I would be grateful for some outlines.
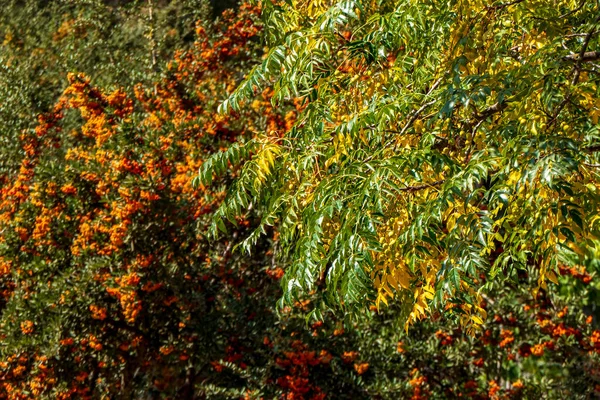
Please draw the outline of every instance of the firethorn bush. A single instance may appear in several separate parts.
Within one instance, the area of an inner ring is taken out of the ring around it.
[[[388,308],[377,304],[377,289],[366,274],[360,286],[348,286],[360,307],[336,307],[329,289],[329,274],[314,275],[313,286],[290,286],[298,269],[283,222],[278,220],[277,207],[300,206],[293,198],[282,197],[267,208],[260,197],[266,186],[279,187],[271,172],[283,155],[280,142],[309,127],[315,99],[296,92],[281,97],[281,84],[252,87],[235,112],[220,113],[218,109],[253,68],[260,71],[273,53],[272,27],[259,19],[285,10],[286,4],[241,5],[212,19],[206,3],[191,1],[61,3],[11,2],[10,13],[2,14],[3,54],[11,57],[0,82],[2,154],[9,156],[0,171],[0,399],[205,399],[415,399],[468,397],[481,399],[584,398],[600,395],[600,345],[598,263],[600,252],[595,240],[561,254],[548,284],[540,285],[537,260],[528,256],[523,267],[509,264],[496,276],[481,271],[458,282],[477,314],[471,314],[461,299],[448,299],[442,308],[431,308],[426,318],[416,318],[406,331],[407,312],[430,297],[386,296]],[[302,2],[310,14],[296,23],[308,23],[327,7],[328,2]],[[170,20],[168,10],[183,17],[181,10],[197,10],[199,20],[188,25]],[[71,60],[74,64],[58,64],[30,55],[37,45],[47,55]],[[355,148],[349,144],[327,168],[341,168]],[[289,139],[299,151],[314,151],[319,142]],[[296,227],[295,241],[305,244],[309,219]],[[451,316],[463,308],[478,328]],[[135,44],[127,55],[117,37],[126,37]],[[306,169],[313,162],[308,158],[285,168]],[[334,234],[342,222],[333,220],[322,223]],[[288,188],[303,184],[309,197],[313,187],[290,178]],[[237,249],[244,240],[253,248],[250,256]],[[133,17],[153,15],[155,25]],[[39,30],[27,30],[41,20],[48,22]],[[116,11],[94,18],[99,9]],[[347,146],[333,135],[331,144]],[[302,206],[318,211],[309,199]],[[405,278],[415,285],[416,271]],[[472,293],[477,284],[487,290]],[[329,264],[329,271],[345,265]],[[19,25],[8,17],[22,18]]]
[[[139,82],[152,83],[159,74],[161,65],[172,56],[175,50],[187,48],[194,40],[194,21],[203,19],[210,11],[203,0],[174,0],[157,7],[147,7],[154,2],[121,0],[115,1],[89,0],[53,1],[37,0],[7,0],[2,2],[2,12],[0,16],[0,98],[0,174],[10,173],[20,164],[19,136],[22,130],[35,128],[38,115],[50,111],[67,84],[66,73],[75,71],[87,73],[99,85],[116,85],[127,87]],[[157,62],[152,66],[153,53]]]
[[[248,6],[240,9],[235,19],[230,11],[216,26],[196,25],[196,41],[189,51],[177,53],[165,71],[168,77],[151,86],[104,90],[94,86],[84,74],[68,74],[69,85],[50,111],[40,115],[35,129],[23,131],[18,138],[23,156],[18,170],[3,176],[0,206],[3,236],[0,249],[3,304],[2,337],[14,339],[3,350],[5,375],[3,389],[6,396],[90,396],[102,393],[130,398],[139,396],[150,388],[174,395],[188,391],[212,369],[209,362],[221,360],[241,363],[235,338],[236,324],[248,323],[250,304],[227,304],[249,295],[244,271],[259,260],[246,260],[233,275],[229,242],[208,244],[204,238],[207,216],[223,196],[223,185],[194,189],[190,180],[206,155],[258,129],[286,129],[286,116],[274,113],[266,93],[255,100],[255,109],[234,119],[216,115],[216,101],[233,88],[240,70],[256,56],[256,45],[249,42],[260,32],[255,22],[256,9]],[[242,319],[235,322],[215,314],[223,307]],[[201,356],[208,368],[194,359]]]

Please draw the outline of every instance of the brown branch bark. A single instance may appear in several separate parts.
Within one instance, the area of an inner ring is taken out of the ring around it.
[[[399,189],[400,191],[404,191],[413,192],[437,186],[445,182],[444,180],[439,180],[434,182],[425,184],[412,186],[408,186],[404,188]]]
[[[562,58],[564,61],[579,62],[587,62],[596,60],[600,59],[600,51],[590,51],[588,52],[584,52],[582,55],[578,54],[574,54],[568,55]]]
[[[494,114],[504,110],[508,105],[507,104],[507,103],[502,102],[504,103],[496,103],[493,105],[482,111],[477,117],[478,121],[486,118]]]
[[[583,149],[582,150],[587,153],[591,153],[600,151],[600,143],[599,145],[595,145],[587,147]]]
[[[522,2],[525,0],[516,0],[509,2],[500,4],[498,5],[485,7],[489,10],[498,10],[517,4]]]

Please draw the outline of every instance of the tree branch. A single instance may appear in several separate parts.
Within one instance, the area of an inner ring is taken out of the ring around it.
[[[439,180],[434,182],[425,184],[412,186],[408,186],[404,188],[399,189],[400,191],[404,191],[413,192],[437,186],[445,182],[444,180]]]
[[[568,34],[564,36],[565,38],[580,37],[585,37],[589,34],[587,33],[575,33],[571,34]],[[597,30],[597,31],[592,32],[592,35],[599,33],[600,31]]]
[[[596,60],[600,59],[600,51],[588,51],[590,52],[585,52],[582,54],[574,54],[568,55],[562,58],[564,61],[579,62],[587,62]]]
[[[424,110],[427,107],[435,103],[437,101],[433,100],[429,102],[424,104],[414,113],[413,114],[407,123],[404,127],[398,134],[403,135],[406,131],[414,122],[418,117]]]
[[[484,110],[477,117],[478,120],[482,120],[498,112],[502,111],[508,106],[507,103],[503,102],[502,103],[498,102]]]
[[[429,106],[435,103],[435,99],[431,101],[422,105],[417,111],[413,113],[409,120],[402,130],[401,130],[399,134],[403,135],[406,131],[424,110]],[[431,94],[438,86],[441,82],[443,78],[439,78],[429,89],[426,94],[427,95]]]
[[[571,57],[575,63],[572,70],[574,71],[571,85],[574,86],[578,83],[581,71],[581,64],[586,56],[591,57],[600,57],[600,52],[595,51],[591,52],[587,52],[587,48],[592,37],[595,31],[594,27],[600,20],[600,15],[593,22],[591,31],[587,33],[583,44],[579,54],[574,54],[565,57]],[[555,112],[553,118],[549,121],[547,125],[550,126],[555,124],[560,114],[572,96],[572,91],[565,96],[564,100],[560,103]]]
[[[558,17],[558,19],[562,19],[568,16],[577,12],[583,8],[586,2],[586,0],[583,0],[577,8],[566,13]]]
[[[593,145],[582,149],[584,152],[591,153],[600,151],[600,144],[596,145]]]
[[[592,31],[588,32],[586,36],[580,52],[578,56],[574,66],[575,70],[574,76],[572,81],[572,85],[576,85],[579,79],[581,71],[581,64],[586,54],[590,53],[594,53],[596,56],[600,56],[600,52],[586,52],[592,37],[595,30],[594,27],[600,20],[600,15],[595,20],[592,26]]]
[[[522,2],[525,0],[515,0],[507,3],[503,3],[495,6],[487,6],[486,8],[489,10],[498,10],[517,4]]]

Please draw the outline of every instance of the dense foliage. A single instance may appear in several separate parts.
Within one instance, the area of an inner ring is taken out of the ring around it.
[[[57,1],[33,0],[7,0],[2,2],[0,17],[0,133],[0,173],[9,173],[19,166],[20,159],[18,138],[23,129],[35,128],[38,114],[50,111],[67,84],[66,75],[70,72],[83,72],[94,79],[97,84],[130,87],[139,82],[149,84],[157,79],[162,64],[173,55],[175,48],[184,49],[194,40],[194,22],[205,18],[209,11],[203,0],[180,0],[168,2],[156,1],[61,0]],[[154,4],[162,7],[147,7]]]
[[[335,13],[322,1],[262,5],[267,24],[259,22],[260,8],[244,4],[213,19],[204,1],[7,1],[7,10],[0,13],[0,399],[375,399],[480,398],[588,398],[600,394],[599,259],[591,213],[585,211],[596,187],[592,155],[579,155],[588,168],[569,180],[575,197],[567,206],[568,214],[577,206],[585,226],[578,231],[576,217],[559,221],[571,229],[574,243],[585,234],[591,239],[567,254],[563,248],[554,274],[546,278],[559,284],[540,285],[539,260],[524,246],[524,266],[508,261],[496,274],[477,266],[458,265],[461,290],[442,295],[446,309],[470,313],[462,303],[472,297],[471,321],[481,328],[467,334],[471,327],[434,308],[405,332],[405,321],[416,303],[426,309],[431,299],[426,285],[414,303],[414,290],[422,287],[419,264],[398,282],[405,293],[395,293],[382,286],[389,307],[377,307],[378,288],[373,286],[368,255],[375,266],[376,252],[366,254],[365,260],[350,252],[343,228],[366,216],[391,224],[373,226],[385,234],[383,255],[390,256],[407,244],[402,240],[420,240],[414,250],[429,255],[420,259],[431,275],[430,262],[457,238],[469,243],[468,224],[480,224],[496,184],[492,177],[474,183],[473,197],[461,196],[460,144],[451,151],[434,142],[452,139],[466,112],[458,101],[445,119],[434,113],[433,102],[408,124],[409,137],[391,136],[373,147],[384,130],[400,129],[402,107],[395,118],[358,132],[360,144],[344,117],[359,127],[363,114],[376,118],[383,90],[392,109],[413,89],[383,84],[408,64],[358,45],[360,28],[348,20],[339,34],[325,26],[317,32],[340,47],[334,55],[300,53],[313,50],[310,46],[287,51],[306,56],[288,59],[283,69],[273,60],[279,56],[279,35],[287,35],[288,46],[316,20]],[[528,218],[542,218],[526,201],[539,201],[542,206],[562,198],[565,184],[557,188],[542,180],[525,183],[524,190],[537,190],[534,198],[507,190],[506,225],[495,240],[527,242]],[[432,163],[418,161],[438,152],[453,174],[436,188],[457,184],[443,226],[427,226],[425,237],[412,219],[441,194],[421,186],[433,173],[418,170]],[[356,190],[364,176],[346,169],[396,163],[401,156],[413,165],[416,173],[410,182],[397,181],[415,187],[394,198],[395,211],[383,200],[391,194],[384,174],[367,178],[380,187],[381,213],[367,209],[376,193]],[[315,220],[320,205],[344,197],[337,192],[315,204],[321,189],[353,191],[365,201],[365,209],[348,202]],[[261,89],[255,75],[249,75],[250,91],[244,92],[243,76],[255,69],[270,85],[269,74],[290,72],[272,88]],[[351,101],[358,102],[372,84],[374,105],[354,115]],[[242,81],[242,88],[228,103],[238,106],[238,112],[220,114],[217,109]],[[498,118],[480,123],[490,141],[505,122]],[[333,113],[336,119],[323,119],[322,132],[313,138],[315,112]],[[288,6],[309,14],[297,14],[297,35],[281,24],[292,15]],[[320,75],[318,91],[304,96],[311,73]],[[316,241],[326,261],[312,266],[312,241]],[[385,141],[401,137],[397,157],[389,156]],[[414,59],[427,60],[426,44],[408,40],[405,46],[423,46]],[[235,249],[241,239],[252,245],[251,257]],[[427,152],[421,135],[431,130],[436,138]],[[448,89],[440,82],[425,101],[430,102]],[[222,235],[215,240],[209,233],[215,216]],[[339,312],[335,300],[345,299],[341,306],[357,310],[349,316]],[[363,46],[378,43],[377,34],[363,36]],[[506,257],[498,247],[479,257]],[[422,26],[431,46],[441,40]],[[200,168],[206,184],[191,185]],[[327,74],[343,56],[343,70]],[[287,179],[285,196],[272,197]],[[383,13],[393,12],[393,3],[379,5]],[[507,172],[513,185],[525,176]],[[564,104],[565,115],[577,111],[574,104]],[[357,276],[344,276],[350,262]],[[276,307],[276,302],[286,293],[288,302]],[[589,71],[585,81],[593,84],[595,75]],[[342,74],[353,82],[334,82]],[[587,47],[593,49],[597,40],[590,36]],[[422,244],[431,236],[440,243]],[[262,48],[260,34],[271,48]]]
[[[255,56],[256,46],[247,43],[259,32],[253,21],[254,9],[246,7],[234,21],[231,14],[208,34],[202,24],[196,27],[197,40],[190,51],[178,53],[166,72],[169,77],[149,87],[136,85],[133,97],[121,88],[105,92],[93,86],[85,75],[69,74],[69,85],[52,110],[40,116],[36,129],[23,131],[18,139],[24,155],[16,175],[4,175],[0,206],[2,212],[1,275],[4,301],[2,327],[3,337],[14,338],[2,351],[6,357],[5,395],[17,396],[21,394],[63,396],[117,393],[124,398],[137,397],[151,389],[178,394],[189,392],[211,370],[209,362],[222,358],[233,361],[237,350],[228,350],[245,318],[256,305],[251,300],[241,301],[245,271],[265,257],[238,264],[230,260],[228,242],[208,244],[204,238],[206,216],[222,196],[222,186],[214,185],[212,190],[191,188],[191,179],[205,155],[254,130],[285,123],[283,118],[266,112],[269,104],[258,98],[256,110],[232,119],[215,116],[216,104],[224,87],[234,87],[237,73]],[[269,276],[251,278],[259,287]],[[232,265],[237,265],[236,274],[231,274]]]
[[[282,254],[290,260],[284,283],[288,303],[314,290],[325,288],[326,300],[349,310],[365,307],[371,301],[387,303],[393,298],[405,307],[406,326],[430,315],[429,310],[446,310],[471,331],[480,329],[486,317],[481,298],[496,282],[519,279],[520,273],[532,278],[534,291],[556,282],[560,265],[577,266],[597,257],[599,241],[599,162],[600,72],[598,65],[600,7],[596,1],[522,1],[504,2],[460,1],[340,1],[264,2],[264,22],[270,52],[223,105],[223,110],[240,110],[258,87],[273,87],[276,102],[295,97],[303,99],[304,110],[293,128],[283,136],[267,132],[253,141],[214,158],[233,160],[238,153],[254,152],[219,211],[217,221],[240,214],[251,203],[264,214],[263,225],[276,225],[280,231]],[[205,182],[216,170],[209,161],[200,175]],[[245,242],[250,249],[261,228]]]

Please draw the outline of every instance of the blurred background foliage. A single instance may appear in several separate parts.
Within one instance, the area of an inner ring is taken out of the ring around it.
[[[194,27],[196,22],[209,19],[211,7],[203,0],[147,1],[58,0],[54,1],[34,0],[8,0],[3,2],[0,16],[0,137],[3,154],[0,164],[0,170],[6,172],[7,164],[14,166],[16,161],[16,136],[20,130],[34,126],[37,122],[37,115],[50,109],[67,84],[66,77],[67,72],[83,72],[102,85],[131,87],[137,82],[150,83],[160,75],[161,67],[176,49],[184,49],[194,41]]]

